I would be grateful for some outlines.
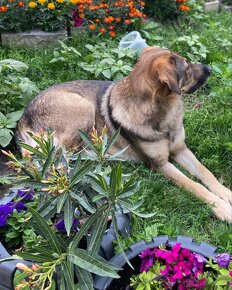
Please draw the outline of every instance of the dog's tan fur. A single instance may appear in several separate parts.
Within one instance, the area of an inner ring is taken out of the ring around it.
[[[119,150],[130,144],[129,148],[124,154],[124,158],[130,160],[143,161],[152,169],[158,169],[162,172],[176,184],[190,191],[203,200],[210,204],[214,204],[213,211],[218,218],[232,222],[232,191],[220,184],[210,171],[201,164],[187,147],[185,143],[185,137],[183,125],[183,112],[181,94],[192,92],[205,83],[210,73],[210,68],[200,64],[188,64],[184,58],[166,49],[152,48],[145,49],[130,75],[119,82],[93,81],[79,81],[69,82],[54,86],[43,92],[29,104],[18,124],[18,139],[33,145],[33,141],[26,131],[37,132],[41,129],[55,131],[55,139],[58,145],[64,145],[69,148],[81,147],[81,143],[78,128],[89,133],[94,125],[99,131],[106,125],[110,134],[120,127],[120,137],[113,150]],[[170,156],[191,173],[201,180],[208,188],[190,179],[169,162]]]

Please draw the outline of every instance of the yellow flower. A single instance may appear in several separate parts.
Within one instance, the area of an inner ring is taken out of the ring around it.
[[[50,3],[52,2],[48,3],[48,6],[47,6],[50,10],[54,10],[55,8],[55,7],[54,3]]]
[[[73,4],[76,4],[80,1],[78,0],[69,0],[69,2]]]
[[[28,3],[28,7],[33,9],[34,8],[37,6],[36,2],[31,1],[31,2]]]
[[[62,3],[66,0],[56,0],[56,2],[61,3]]]
[[[43,5],[48,1],[46,0],[38,0],[38,3],[42,5]]]

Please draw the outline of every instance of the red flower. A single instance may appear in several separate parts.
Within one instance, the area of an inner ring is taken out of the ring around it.
[[[22,1],[21,1],[17,3],[17,6],[22,7],[26,6],[24,5],[26,4]]]

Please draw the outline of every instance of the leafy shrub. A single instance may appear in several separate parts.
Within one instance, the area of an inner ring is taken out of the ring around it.
[[[163,1],[157,0],[145,0],[145,13],[150,17],[152,17],[161,21],[172,20],[173,20],[177,19],[179,14],[182,12],[188,12],[190,9],[188,5],[188,0],[161,0]]]
[[[53,134],[49,133],[47,137],[43,131],[38,134],[30,134],[38,146],[34,147],[22,143],[21,146],[28,151],[23,156],[23,161],[18,160],[11,152],[2,151],[12,160],[10,164],[18,173],[18,179],[20,183],[36,186],[37,190],[30,198],[37,194],[37,201],[36,206],[24,203],[25,195],[22,194],[21,199],[16,199],[12,203],[0,206],[7,214],[1,214],[0,221],[0,226],[5,227],[5,234],[7,239],[20,238],[24,230],[29,251],[23,252],[18,250],[17,255],[28,260],[41,263],[40,266],[33,265],[31,269],[22,264],[16,266],[25,271],[23,278],[28,275],[33,278],[22,282],[19,286],[34,286],[40,289],[50,289],[55,283],[52,278],[57,268],[61,269],[59,280],[57,284],[58,289],[77,289],[75,282],[77,277],[79,288],[83,290],[92,289],[93,283],[91,273],[115,278],[119,277],[114,270],[120,270],[97,255],[106,227],[110,215],[119,244],[116,214],[118,212],[130,212],[142,217],[150,217],[155,214],[144,214],[137,211],[142,202],[135,204],[129,198],[140,191],[139,184],[131,175],[123,175],[121,163],[111,167],[104,163],[110,157],[108,153],[110,148],[116,141],[119,131],[115,132],[111,139],[107,142],[105,129],[101,135],[96,130],[91,133],[93,143],[87,134],[81,132],[81,137],[96,155],[92,154],[93,160],[86,160],[82,161],[80,155],[71,156],[67,154],[64,148],[58,151],[53,144]],[[41,237],[39,240],[33,239],[29,241],[30,228],[34,230]],[[30,221],[29,228],[24,229],[22,224],[26,217]],[[62,219],[63,225],[63,234],[57,224]],[[87,248],[83,248],[80,244],[82,240],[87,241]],[[78,219],[79,230],[76,225],[73,232],[74,219]],[[20,205],[21,212],[14,211]],[[23,213],[25,207],[27,207],[27,213]],[[29,248],[31,242],[33,247]],[[88,150],[88,155],[92,153]],[[26,192],[26,196],[30,193]]]
[[[22,115],[22,110],[27,104],[31,99],[35,93],[38,93],[38,87],[26,77],[24,75],[29,67],[24,63],[16,60],[10,59],[0,60],[0,72],[1,76],[0,83],[1,88],[0,97],[0,146],[4,147],[8,145],[13,137],[13,133],[12,129],[16,128],[16,123]]]

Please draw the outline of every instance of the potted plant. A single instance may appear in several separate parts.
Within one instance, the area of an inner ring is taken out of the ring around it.
[[[10,152],[3,151],[12,160],[7,164],[17,172],[17,182],[26,186],[23,190],[16,190],[0,201],[0,229],[3,237],[0,255],[0,269],[2,289],[13,289],[13,277],[17,267],[24,272],[18,273],[15,279],[16,289],[22,289],[27,286],[39,289],[76,289],[77,285],[82,289],[93,289],[93,282],[91,274],[114,277],[119,277],[115,270],[119,267],[109,264],[102,256],[109,259],[112,254],[112,239],[118,239],[120,225],[116,222],[122,213],[129,212],[148,217],[155,214],[141,214],[136,210],[142,203],[134,204],[129,200],[130,196],[139,191],[138,183],[131,177],[122,175],[122,164],[110,167],[105,161],[115,159],[127,148],[109,157],[108,152],[120,132],[118,130],[108,142],[105,128],[100,136],[95,129],[91,134],[91,139],[86,133],[81,132],[82,138],[91,150],[86,149],[82,159],[79,154],[71,155],[64,149],[57,150],[53,143],[52,133],[46,134],[42,131],[38,134],[31,134],[31,137],[37,145],[33,147],[22,143],[21,147],[25,150],[22,161]],[[113,236],[109,240],[110,245],[102,243],[106,235]],[[5,247],[11,248],[12,257],[6,252]],[[112,225],[106,233],[110,218]],[[127,227],[123,221],[122,228]],[[24,260],[31,262],[29,266]]]
[[[104,290],[108,289],[113,290],[144,290],[148,289],[152,290],[161,289],[179,289],[183,290],[192,289],[221,289],[229,290],[232,285],[232,256],[226,253],[220,255],[216,253],[216,248],[206,243],[202,243],[198,244],[193,242],[191,238],[179,236],[175,240],[166,236],[160,236],[153,238],[149,243],[141,241],[130,246],[125,253],[134,269],[131,269],[126,263],[122,254],[120,253],[113,257],[110,262],[124,269],[119,272],[121,278],[116,280],[108,277],[96,277],[94,281],[95,290]]]

